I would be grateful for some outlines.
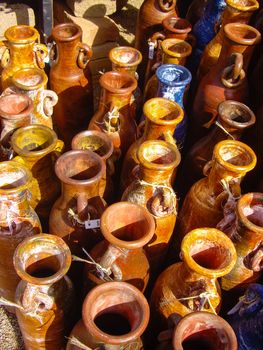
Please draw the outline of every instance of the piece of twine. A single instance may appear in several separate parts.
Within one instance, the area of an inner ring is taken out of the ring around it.
[[[120,130],[120,114],[118,109],[115,105],[111,110],[106,113],[105,112],[104,118],[102,122],[96,121],[95,123],[104,127],[107,133],[112,133],[119,132]],[[112,120],[115,119],[116,121],[115,125],[113,127],[112,124]],[[106,108],[106,105],[105,106]]]
[[[227,131],[220,122],[216,120],[215,122],[215,126],[216,125],[226,134],[232,139],[235,140],[234,136]]]
[[[84,344],[79,340],[76,337],[72,336],[70,337],[66,337],[72,345],[76,346],[81,349],[86,350],[99,350],[102,348],[98,348],[92,349],[86,345]]]
[[[74,336],[70,336],[72,337],[66,337],[72,345],[79,347],[80,349],[87,350],[101,350],[105,349],[104,344],[98,345],[100,346],[93,349],[84,344]],[[134,341],[136,342],[132,342],[126,345],[121,345],[119,349],[122,350],[140,350],[140,345],[141,345],[139,341]],[[134,347],[135,345],[135,349]]]
[[[206,291],[199,294],[199,295],[187,297],[176,299],[179,301],[193,300],[199,298],[201,299],[200,306],[199,304],[198,311],[203,311],[204,309],[205,304],[208,302],[209,306],[214,314],[217,315],[215,308],[214,308],[210,299],[212,297],[216,298],[219,296],[215,294]]]

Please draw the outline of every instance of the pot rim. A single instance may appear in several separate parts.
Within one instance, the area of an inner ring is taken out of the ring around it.
[[[192,52],[192,46],[186,41],[181,39],[173,38],[167,38],[161,42],[161,46],[164,53],[170,56],[175,57],[184,58],[190,56]],[[176,44],[180,44],[184,46],[186,50],[183,52],[178,52],[171,50],[170,49],[171,46]]]
[[[261,37],[261,35],[259,31],[255,28],[249,25],[242,23],[229,23],[224,26],[224,32],[227,38],[239,44],[243,45],[247,45],[249,46],[254,45],[260,41]],[[254,34],[254,38],[246,38],[239,36],[235,34],[235,29],[242,29],[248,31],[249,31]]]
[[[35,42],[35,41],[39,40],[39,34],[37,30],[33,27],[28,25],[24,25],[20,24],[22,25],[15,25],[10,27],[5,31],[4,35],[7,40],[12,43],[16,43],[20,44],[27,43]],[[32,31],[32,35],[27,38],[19,39],[11,35],[14,29],[26,28],[31,30]]]
[[[165,17],[163,21],[162,22],[163,27],[167,30],[173,33],[184,34],[184,33],[186,34],[192,31],[192,26],[190,22],[185,18],[181,18],[174,15],[170,15],[170,16]],[[175,21],[176,22],[184,23],[185,24],[185,28],[176,28],[172,25],[171,24],[171,20]]]
[[[80,38],[81,40],[82,34],[82,30],[80,26],[74,23],[62,23],[57,25],[52,28],[51,36],[55,38],[54,39],[59,41],[62,42],[67,42],[77,40],[75,39]],[[68,28],[74,28],[76,31],[77,32],[73,35],[69,37],[66,37],[59,35],[59,31],[66,29]]]
[[[242,224],[249,228],[251,230],[255,232],[260,232],[258,233],[263,234],[263,227],[255,224],[251,221],[248,218],[244,213],[244,208],[250,205],[254,198],[262,200],[261,201],[263,206],[263,193],[257,192],[251,192],[245,194],[241,196],[237,203],[237,211],[238,215],[241,220]]]
[[[162,65],[158,67],[156,71],[156,75],[159,81],[160,81],[166,85],[173,87],[179,87],[188,85],[191,82],[192,78],[191,72],[185,67],[180,65],[174,64],[162,64]],[[161,73],[167,69],[171,69],[175,71],[176,72],[178,72],[185,76],[184,80],[178,81],[171,81],[163,79]]]
[[[249,5],[245,6],[239,3],[234,0],[225,0],[228,6],[229,6],[240,11],[245,12],[250,11],[254,11],[258,9],[259,8],[259,4],[257,0],[249,0],[251,4],[252,5]]]
[[[136,66],[140,64],[142,60],[142,55],[140,51],[135,48],[128,46],[119,46],[112,48],[109,53],[109,58],[111,62],[121,67],[131,67]],[[133,62],[127,62],[127,63],[120,61],[116,59],[114,53],[119,51],[123,51],[124,50],[129,51],[133,51],[139,57]]]
[[[27,105],[24,110],[17,114],[9,113],[8,112],[1,109],[1,103],[0,106],[0,114],[1,118],[3,118],[9,120],[19,119],[28,116],[33,110],[34,106],[33,102],[31,98],[25,94],[19,93],[10,93],[12,94],[5,95],[0,97],[0,100],[6,100],[11,98],[15,98],[14,99],[18,96],[24,99],[27,104]]]
[[[137,80],[129,74],[125,72],[113,71],[108,71],[101,76],[99,80],[101,87],[108,91],[112,93],[119,94],[123,94],[132,93],[137,87]],[[107,80],[113,77],[121,77],[125,78],[129,82],[129,86],[124,88],[117,88],[110,85]]]
[[[36,90],[42,87],[42,86],[46,86],[48,81],[48,78],[44,71],[38,68],[26,67],[28,68],[24,68],[20,69],[14,73],[11,79],[13,84],[19,88],[23,90],[27,90],[28,91],[32,90]],[[41,82],[37,84],[33,85],[27,85],[20,82],[19,83],[19,79],[22,74],[23,77],[23,73],[28,73],[26,72],[32,73],[32,74],[41,76]]]

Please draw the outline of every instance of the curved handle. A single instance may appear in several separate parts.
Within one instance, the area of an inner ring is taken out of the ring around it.
[[[143,135],[146,122],[144,119],[143,121],[141,121],[137,127],[137,138],[139,138]]]
[[[77,59],[77,63],[79,67],[79,68],[84,69],[87,65],[89,61],[92,56],[93,52],[89,45],[88,45],[84,43],[79,43],[78,46],[79,51]]]
[[[43,111],[46,117],[51,117],[53,113],[53,107],[57,104],[58,100],[58,96],[54,91],[50,90],[42,90],[41,93],[41,98],[40,100],[42,105]]]
[[[166,37],[164,32],[162,31],[158,32],[156,32],[150,37],[149,41],[154,43],[155,44],[155,48],[157,48],[157,43],[158,41],[162,41],[165,40]]]
[[[115,166],[113,157],[111,155],[111,157],[107,159],[106,163],[107,169],[107,173],[109,176],[113,176],[115,172]]]
[[[45,61],[44,63],[45,58],[49,56],[48,47],[47,49],[46,45],[38,43],[35,43],[34,46],[35,56],[38,67],[42,69],[45,67]]]
[[[213,160],[208,161],[204,166],[203,169],[203,174],[206,178],[209,174],[213,164]]]
[[[1,57],[1,64],[2,68],[5,68],[8,64],[10,60],[10,53],[8,48],[6,48],[3,53]]]
[[[56,142],[56,144],[54,150],[53,149],[52,155],[54,156],[53,161],[54,162],[60,157],[64,150],[65,146],[64,142],[62,140],[58,139]]]
[[[167,130],[163,132],[163,136],[165,141],[172,144],[176,146],[176,141],[173,137],[173,135],[171,131],[167,131]]]
[[[167,189],[160,187],[160,191],[159,188],[157,192],[155,189],[150,205],[149,204],[150,211],[154,216],[159,217],[164,217],[172,214],[172,213],[176,214],[177,205],[176,200],[176,196],[172,189]],[[167,193],[164,192],[166,191]]]
[[[158,3],[161,10],[165,12],[171,11],[174,7],[175,9],[176,1],[177,0],[158,0]],[[164,3],[171,4],[168,6]]]
[[[17,155],[18,156],[13,157],[12,160],[13,161],[15,161],[21,163],[22,165],[26,165],[26,164],[23,158],[22,157]]]
[[[245,71],[243,69],[243,55],[240,53],[233,53],[231,57],[231,61],[233,61],[233,64],[231,66],[227,66],[223,71],[221,76],[221,80],[224,85],[229,88],[237,87],[238,86],[242,84],[244,79],[246,75]]]

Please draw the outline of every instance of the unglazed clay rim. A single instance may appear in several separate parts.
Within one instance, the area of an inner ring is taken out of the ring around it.
[[[20,156],[31,157],[38,157],[43,156],[51,152],[55,149],[58,139],[56,134],[54,130],[44,125],[38,124],[32,124],[18,129],[14,132],[11,138],[11,143],[12,147],[16,153]],[[41,150],[35,151],[30,151],[24,150],[17,145],[16,140],[18,136],[25,133],[29,130],[33,130],[31,129],[38,131],[38,130],[42,130],[48,134],[49,133],[53,142],[48,146]]]
[[[224,26],[224,32],[227,38],[231,40],[236,43],[243,45],[254,45],[260,40],[261,36],[260,32],[255,28],[249,25],[242,23],[229,23]],[[242,28],[246,29],[246,30],[254,33],[256,37],[252,38],[243,38],[239,36],[235,35],[234,31],[232,30],[236,28]]]
[[[137,156],[140,164],[144,167],[148,169],[152,169],[156,170],[163,171],[175,168],[178,166],[181,160],[181,155],[176,145],[174,145],[165,141],[159,140],[147,140],[149,141],[144,141],[139,147],[138,151],[137,152]],[[168,164],[159,164],[151,162],[146,159],[143,154],[145,149],[150,149],[152,145],[157,145],[170,150],[170,151],[174,152],[175,156],[175,160],[172,162]]]
[[[84,138],[91,136],[96,136],[102,140],[106,145],[108,149],[107,153],[106,153],[102,156],[100,156],[104,161],[108,159],[112,154],[114,149],[113,143],[112,141],[106,133],[100,131],[94,130],[87,130],[80,132],[74,136],[72,140],[71,145],[72,150],[84,150],[80,148],[78,148],[79,139]],[[89,150],[90,149],[83,149],[85,150]],[[97,154],[96,152],[92,151],[93,152]]]
[[[188,42],[181,39],[171,38],[167,38],[161,42],[161,46],[164,53],[168,55],[173,57],[184,58],[190,56],[192,52],[192,47]],[[181,44],[186,48],[185,52],[179,52],[173,51],[169,49],[172,45],[177,44]]]
[[[24,68],[19,70],[14,73],[11,79],[13,84],[19,88],[23,90],[29,91],[32,90],[36,90],[42,87],[42,86],[46,86],[48,81],[48,78],[44,71],[45,70],[43,70],[36,68]],[[41,76],[42,82],[35,85],[26,85],[18,81],[19,79],[20,74],[24,73],[22,72],[31,72],[35,74],[33,75],[37,75]]]
[[[252,193],[247,193],[241,196],[237,203],[237,213],[241,220],[242,224],[249,228],[251,230],[255,232],[260,232],[260,234],[263,234],[263,227],[257,225],[248,219],[246,215],[244,215],[244,208],[250,206],[251,201],[255,198],[260,198],[263,204],[263,193],[257,192],[250,192]]]
[[[90,331],[91,335],[100,341],[107,343],[109,337],[112,337],[111,342],[112,345],[117,345],[128,342],[134,339],[138,339],[142,334],[146,328],[149,322],[150,314],[149,306],[145,297],[137,288],[130,284],[125,282],[119,282],[115,281],[113,282],[109,282],[98,285],[91,290],[87,295],[83,303],[82,312],[82,317],[85,327]],[[103,332],[98,328],[93,320],[90,316],[93,305],[93,301],[97,299],[97,296],[101,295],[105,291],[110,291],[115,289],[119,289],[122,293],[125,290],[129,290],[129,292],[134,294],[134,297],[141,306],[143,311],[142,314],[143,315],[142,320],[139,326],[133,331],[121,336],[112,335]]]
[[[217,329],[216,326],[222,329],[230,342],[229,349],[233,350],[237,350],[237,339],[234,331],[227,321],[226,321],[221,317],[208,312],[203,311],[198,311],[188,314],[181,319],[177,325],[173,334],[173,338],[172,342],[174,349],[179,350],[183,350],[182,342],[188,338],[183,338],[185,330],[189,322],[194,322],[192,323],[197,324],[200,319],[204,324],[210,321],[211,326],[207,326],[207,329],[213,329],[213,328]],[[202,350],[201,348],[197,350]],[[194,333],[189,334],[195,334]]]
[[[158,125],[177,125],[183,120],[184,116],[184,112],[180,105],[177,103],[168,99],[160,97],[155,97],[150,99],[145,102],[143,108],[143,112],[146,118],[150,120],[152,122]],[[167,107],[171,106],[171,113],[175,112],[177,114],[176,118],[172,119],[166,120],[162,118],[157,118],[152,115],[152,104],[153,102],[166,105]]]
[[[119,94],[123,94],[132,93],[137,87],[137,80],[129,74],[125,72],[111,71],[105,73],[100,77],[99,82],[102,88],[113,93]],[[125,88],[118,88],[112,87],[107,81],[109,76],[110,77],[113,76],[122,76],[126,78],[128,82],[130,79],[130,86],[129,86]]]
[[[57,160],[55,164],[55,172],[58,178],[64,183],[71,185],[89,185],[95,182],[100,180],[104,173],[105,173],[106,167],[104,162],[100,156],[94,152],[89,150],[72,150],[66,152],[60,156]],[[62,170],[63,168],[61,164],[66,157],[72,157],[72,155],[75,156],[79,156],[77,155],[88,157],[86,158],[91,158],[95,159],[98,163],[100,168],[96,175],[88,179],[83,180],[79,180],[73,179],[65,175]]]
[[[237,259],[237,255],[235,247],[233,243],[229,237],[221,231],[214,228],[198,228],[189,232],[183,239],[181,246],[181,250],[183,258],[189,268],[199,274],[214,278],[223,276],[229,273],[233,268],[235,264]],[[229,260],[229,264],[222,268],[216,269],[210,269],[203,267],[196,262],[191,255],[190,251],[190,247],[194,245],[197,239],[213,242],[215,247],[219,242],[222,246],[224,243],[224,248],[228,251],[230,255]],[[194,242],[192,241],[194,237]]]
[[[219,104],[217,109],[219,116],[219,118],[223,120],[224,122],[232,127],[240,129],[244,129],[255,124],[256,120],[255,114],[253,112],[250,108],[243,103],[233,100],[225,100]],[[251,118],[247,121],[243,122],[238,122],[228,117],[230,115],[227,113],[223,113],[224,108],[229,105],[232,105],[237,106],[240,110],[244,110],[246,114],[247,115]]]
[[[55,283],[63,277],[68,271],[70,267],[72,258],[71,257],[71,253],[69,248],[62,238],[54,235],[50,234],[41,233],[36,235],[25,238],[17,247],[14,253],[13,259],[13,263],[16,271],[20,278],[32,284],[40,285],[51,284]],[[62,261],[63,266],[57,272],[52,275],[48,277],[39,278],[32,276],[26,272],[25,268],[19,257],[23,252],[30,243],[35,241],[44,242],[52,242],[57,248],[60,247],[63,255],[63,263]]]
[[[252,4],[252,2],[254,3],[249,6],[246,6],[238,4],[238,3],[233,0],[225,0],[228,6],[229,6],[240,11],[246,12],[247,11],[254,11],[258,9],[259,8],[259,4],[257,0],[249,0]]]
[[[217,143],[214,148],[213,154],[213,158],[220,164],[225,168],[229,170],[234,172],[238,171],[243,172],[247,172],[251,170],[256,166],[257,158],[255,153],[249,146],[242,142],[235,140],[224,140]],[[246,165],[235,165],[223,159],[220,153],[220,149],[224,147],[232,147],[230,146],[238,148],[241,150],[245,150],[250,156],[252,158],[250,163]]]
[[[37,30],[34,27],[26,25],[14,25],[16,26],[12,26],[7,29],[4,34],[5,38],[12,43],[19,43],[17,44],[29,43],[34,42],[39,39],[39,34]],[[30,37],[22,39],[17,39],[17,38],[12,36],[11,34],[14,29],[19,29],[21,28],[26,28],[32,30],[33,33]]]
[[[158,67],[156,71],[156,75],[159,81],[160,81],[166,85],[173,87],[185,86],[189,84],[191,82],[192,78],[191,72],[185,67],[180,65],[172,64],[162,64],[162,65]],[[186,79],[176,82],[178,81],[173,81],[163,80],[160,76],[162,71],[166,69],[171,69],[183,72],[183,74],[186,74]]]
[[[121,67],[130,67],[137,66],[141,63],[142,59],[142,55],[140,51],[132,47],[126,46],[118,46],[116,47],[111,49],[109,53],[109,58],[111,62]],[[116,59],[114,53],[117,51],[123,51],[121,50],[132,51],[137,54],[138,58],[135,61],[128,63],[123,62]]]
[[[108,207],[103,213],[100,220],[100,225],[101,231],[106,240],[110,243],[119,247],[130,249],[136,249],[141,248],[149,242],[153,236],[155,232],[155,222],[153,216],[149,213],[147,209],[140,205],[126,201],[122,201],[113,204]],[[146,220],[148,223],[148,228],[147,226],[148,231],[139,239],[130,241],[126,241],[115,237],[108,228],[106,224],[107,220],[107,214],[115,210],[117,214],[119,210],[127,210],[127,215],[128,217],[129,210],[133,210],[133,208],[138,211],[142,211]]]
[[[72,41],[78,38],[81,38],[82,36],[82,31],[81,27],[74,23],[63,23],[57,25],[52,29],[51,36],[53,36],[55,40],[57,40],[61,42],[65,42]],[[58,32],[65,29],[66,28],[73,28],[77,30],[76,34],[69,37],[64,37],[58,34]]]
[[[192,31],[192,26],[190,22],[187,19],[178,17],[174,15],[169,15],[171,16],[166,17],[162,22],[163,27],[168,31],[177,34],[187,34]],[[170,24],[171,20],[175,20],[176,21],[185,23],[186,25],[184,29],[180,28],[175,28],[171,25]]]
[[[22,97],[27,102],[27,106],[24,110],[17,114],[14,114],[6,112],[0,109],[0,114],[1,118],[3,118],[9,120],[19,119],[28,116],[33,110],[34,106],[33,102],[31,98],[24,94],[16,93],[12,94],[11,94],[3,96],[0,97],[0,100],[5,99],[11,98],[17,96]]]

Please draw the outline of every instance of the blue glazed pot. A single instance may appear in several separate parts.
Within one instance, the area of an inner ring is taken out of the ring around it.
[[[189,70],[183,66],[179,65],[171,64],[162,64],[156,71],[156,75],[158,79],[158,89],[157,96],[169,99],[177,103],[184,109],[183,102],[184,95],[187,85],[191,82],[192,76]],[[187,119],[186,114],[181,123],[178,124],[175,130],[174,137],[176,140],[178,146],[181,150],[185,139],[187,123]]]

